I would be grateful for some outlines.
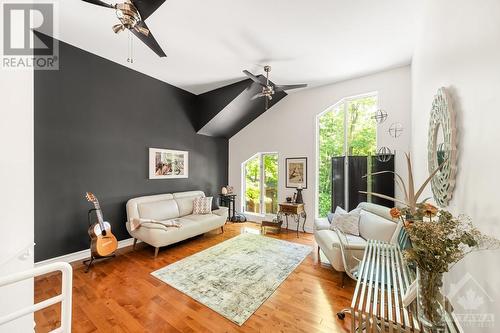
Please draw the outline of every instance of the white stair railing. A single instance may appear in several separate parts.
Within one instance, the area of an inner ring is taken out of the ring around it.
[[[48,307],[54,304],[61,302],[61,326],[51,332],[71,333],[72,289],[72,267],[68,263],[58,262],[9,275],[10,276],[0,277],[0,288],[9,285],[41,275],[53,272],[60,271],[62,274],[62,283],[61,294],[40,302],[13,312],[2,317],[0,317],[0,326],[24,316]]]

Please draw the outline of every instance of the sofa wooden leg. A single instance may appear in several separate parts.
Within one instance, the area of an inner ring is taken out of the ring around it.
[[[224,233],[224,226],[221,226],[221,233]]]
[[[137,240],[138,239],[134,238],[133,243],[133,250],[135,250],[136,246]]]
[[[154,258],[156,258],[158,256],[159,248],[160,247],[156,247],[155,250]]]
[[[320,258],[321,260],[320,255],[320,250],[321,250],[319,246],[318,244],[317,249],[317,261],[319,265],[321,261]]]
[[[347,275],[347,273],[346,272],[342,272],[342,282],[341,287],[344,288],[345,286],[345,282]]]

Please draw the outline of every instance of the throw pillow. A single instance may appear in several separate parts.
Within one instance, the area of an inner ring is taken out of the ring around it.
[[[359,236],[359,224],[360,216],[359,211],[354,210],[349,213],[336,213],[331,225],[331,229],[337,228],[344,233],[356,236]]]
[[[336,215],[336,214],[343,213],[347,213],[344,209],[338,206],[337,205],[335,212],[333,213],[331,212],[327,214],[327,218],[330,223],[331,224]]]
[[[200,198],[195,198],[193,201],[193,215],[209,214],[211,213],[212,203],[213,197],[198,197]]]
[[[327,214],[327,218],[329,223],[331,224],[335,216],[335,214],[331,212]]]

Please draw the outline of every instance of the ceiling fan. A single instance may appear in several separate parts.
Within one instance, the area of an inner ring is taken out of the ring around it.
[[[294,89],[307,87],[307,84],[282,85],[276,85],[269,80],[269,74],[271,70],[271,66],[267,65],[263,67],[266,73],[266,77],[260,76],[256,76],[251,73],[247,70],[243,70],[243,73],[251,79],[258,84],[262,86],[262,91],[251,98],[253,100],[262,97],[266,97],[265,102],[266,100],[266,111],[268,108],[268,104],[271,99],[272,101],[273,95],[277,92],[284,91]]]
[[[145,21],[153,12],[157,10],[159,6],[165,2],[165,0],[126,0],[122,3],[114,4],[114,5],[98,0],[81,0],[89,3],[100,6],[113,9],[116,11],[116,15],[120,22],[120,23],[113,26],[112,29],[116,34],[127,29],[131,32],[152,50],[160,57],[166,57],[166,55],[158,43],[153,36],[145,22]]]

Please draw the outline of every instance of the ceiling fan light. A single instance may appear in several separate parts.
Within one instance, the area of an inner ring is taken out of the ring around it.
[[[113,26],[112,29],[114,32],[115,33],[117,34],[125,29],[125,27],[121,24],[117,24]]]

